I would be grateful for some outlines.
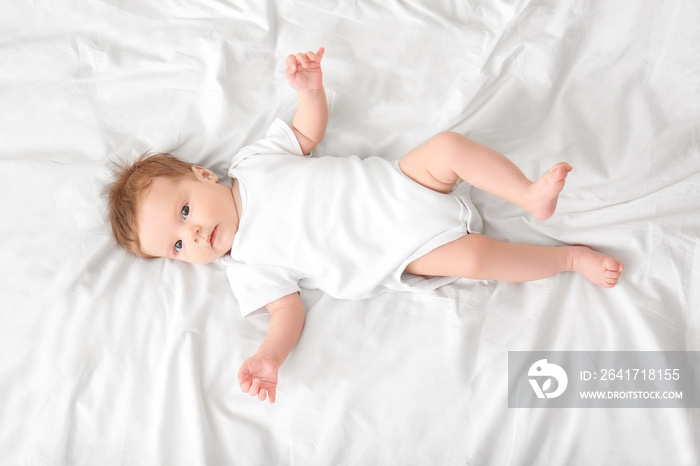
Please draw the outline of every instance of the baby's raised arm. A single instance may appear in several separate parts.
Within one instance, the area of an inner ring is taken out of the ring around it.
[[[292,129],[295,134],[304,154],[309,154],[314,147],[321,141],[325,133],[328,117],[327,102],[322,80],[321,60],[325,51],[322,46],[316,53],[310,51],[304,54],[289,55],[286,60],[286,68],[285,75],[291,87],[298,92],[298,108],[293,118]]]

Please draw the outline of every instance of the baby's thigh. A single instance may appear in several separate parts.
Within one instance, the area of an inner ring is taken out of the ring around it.
[[[454,133],[447,132],[438,134],[425,143],[405,155],[400,162],[400,167],[403,173],[422,185],[439,192],[446,193],[451,192],[458,179],[448,158],[452,156],[455,137],[462,137]]]
[[[491,240],[481,234],[467,234],[455,240],[438,247],[409,263],[405,270],[410,273],[417,275],[432,276],[446,276],[475,278],[481,263],[482,254],[485,244]]]

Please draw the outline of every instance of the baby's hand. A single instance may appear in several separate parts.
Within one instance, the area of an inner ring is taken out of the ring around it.
[[[279,365],[275,359],[263,356],[256,355],[247,359],[242,365],[238,373],[239,384],[242,391],[252,396],[257,396],[260,401],[264,401],[269,397],[270,404],[275,402]]]
[[[323,88],[322,78],[321,61],[325,51],[322,46],[316,53],[310,51],[306,53],[290,54],[286,60],[286,68],[285,75],[290,86],[298,92],[309,92],[319,90]]]

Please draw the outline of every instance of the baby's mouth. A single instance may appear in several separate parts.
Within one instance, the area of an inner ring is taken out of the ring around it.
[[[213,246],[214,243],[218,234],[218,227],[219,226],[215,227],[210,236],[209,244]]]

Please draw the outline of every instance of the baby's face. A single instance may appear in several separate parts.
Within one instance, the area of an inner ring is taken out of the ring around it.
[[[143,252],[156,257],[165,257],[192,263],[209,263],[227,254],[230,250],[238,227],[239,219],[231,189],[217,183],[218,179],[211,171],[197,167],[192,167],[196,177],[175,180],[161,177],[154,179],[152,186],[140,203],[137,213],[137,231]]]

